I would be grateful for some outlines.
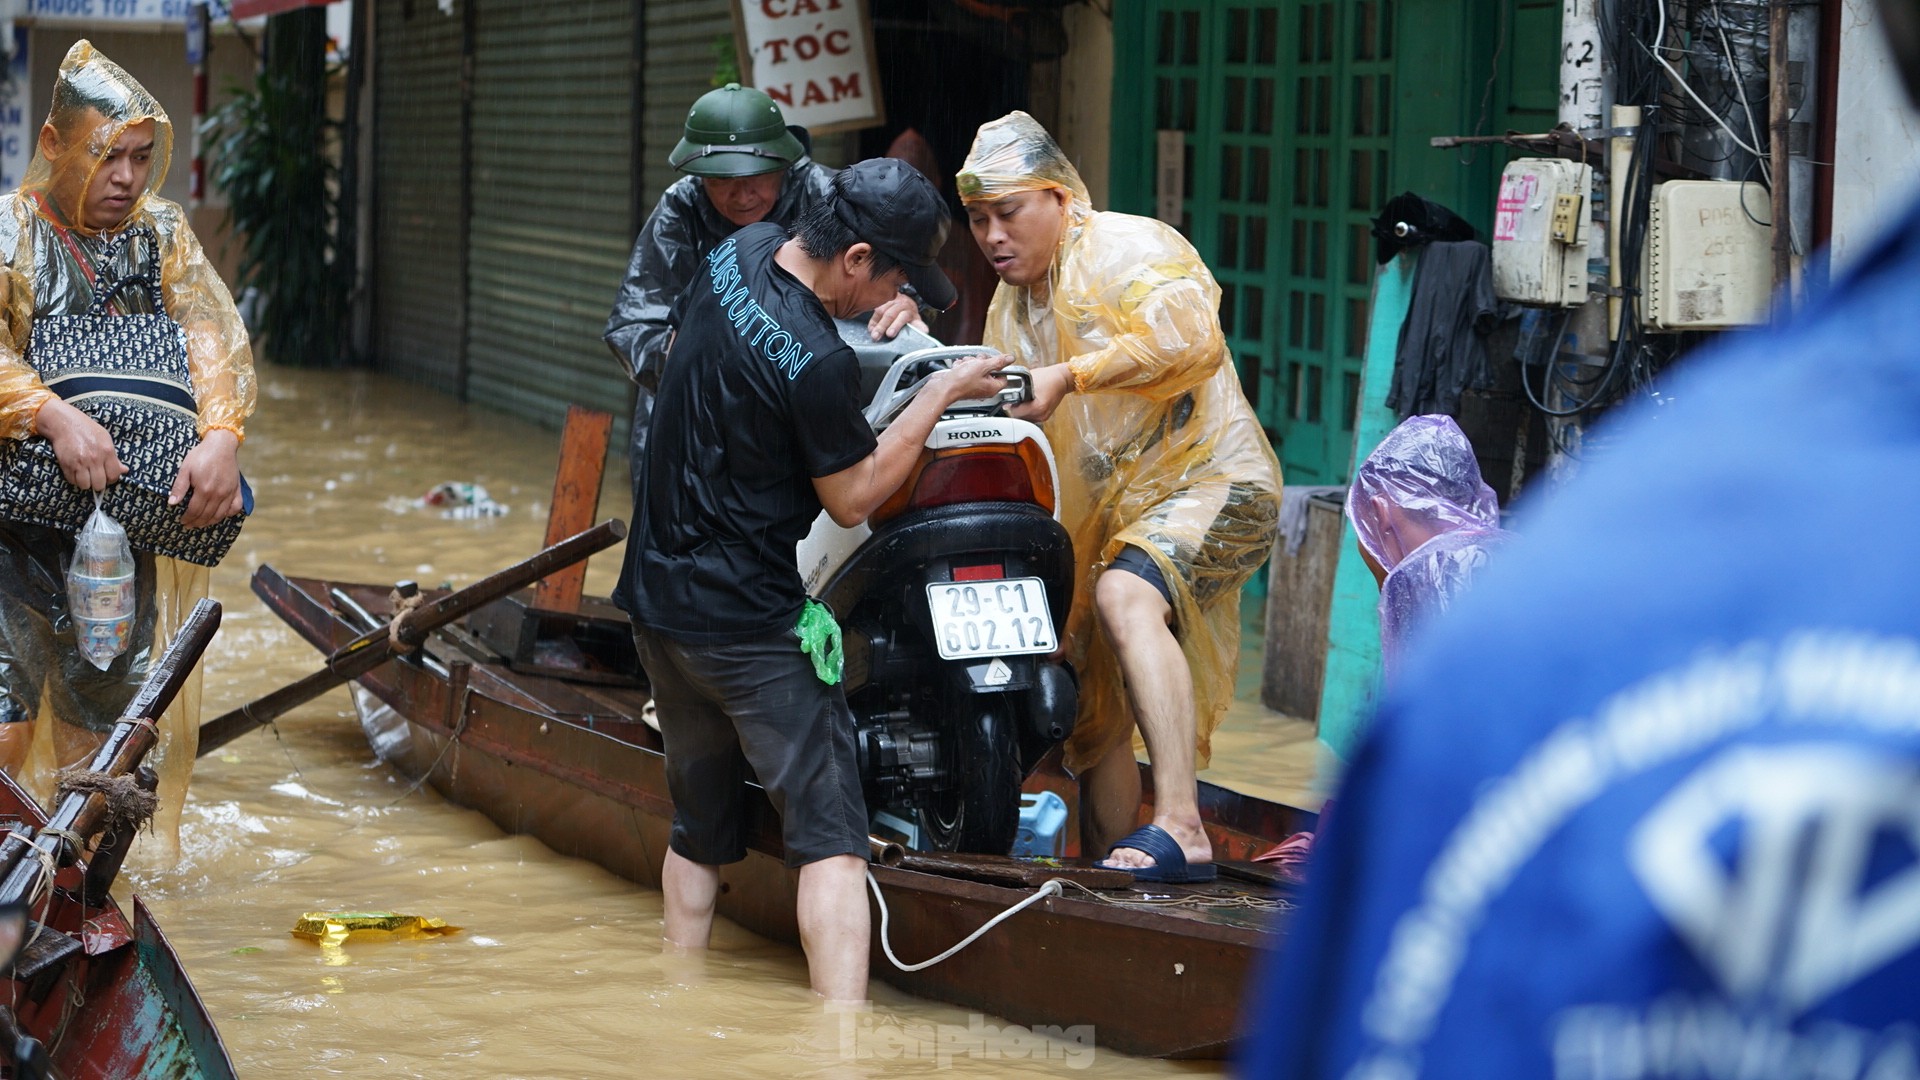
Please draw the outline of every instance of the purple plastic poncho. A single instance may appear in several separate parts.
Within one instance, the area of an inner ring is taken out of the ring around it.
[[[1493,490],[1483,481],[1471,445],[1452,418],[1439,415],[1412,416],[1394,428],[1361,465],[1349,491],[1346,510],[1364,552],[1386,572],[1379,603],[1383,658],[1391,666],[1408,634],[1426,617],[1445,610],[1494,551],[1512,535],[1498,527],[1498,504]]]

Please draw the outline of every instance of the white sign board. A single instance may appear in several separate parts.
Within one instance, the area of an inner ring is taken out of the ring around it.
[[[779,104],[788,123],[804,126],[816,134],[874,126],[884,122],[871,28],[864,0],[734,0],[743,81],[765,92]]]
[[[27,0],[25,14],[38,19],[67,19],[112,20],[132,22],[183,22],[187,17],[190,0]]]
[[[28,52],[29,29],[17,24],[13,29],[14,50],[0,83],[0,191],[13,191],[20,185],[30,160],[39,124],[29,116],[30,62]]]

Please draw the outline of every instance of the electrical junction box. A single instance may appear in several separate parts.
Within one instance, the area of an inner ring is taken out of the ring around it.
[[[1579,306],[1588,296],[1588,250],[1591,216],[1592,169],[1585,164],[1565,160],[1532,158],[1513,161],[1503,171],[1496,211],[1492,251],[1493,290],[1500,299],[1529,304],[1552,306]]]
[[[1763,324],[1768,321],[1771,284],[1771,229],[1755,217],[1771,208],[1764,188],[1747,182],[1710,181],[1669,181],[1653,187],[1642,275],[1641,318],[1648,329],[1668,331],[1707,330]]]

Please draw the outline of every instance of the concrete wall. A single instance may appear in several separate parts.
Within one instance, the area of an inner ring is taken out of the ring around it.
[[[1069,50],[1059,63],[1058,117],[1052,132],[1089,186],[1095,208],[1107,209],[1114,69],[1112,17],[1090,4],[1075,4],[1063,12]]]
[[[1836,101],[1835,173],[1832,232],[1832,268],[1837,273],[1866,250],[1873,238],[1897,216],[1920,185],[1920,120],[1909,105],[1881,33],[1874,0],[1844,0]]]

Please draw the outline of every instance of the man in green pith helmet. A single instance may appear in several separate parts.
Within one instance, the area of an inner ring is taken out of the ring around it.
[[[671,336],[673,304],[709,252],[738,228],[766,220],[787,227],[822,198],[835,171],[811,160],[805,129],[787,125],[777,103],[757,89],[730,84],[699,97],[688,113],[682,137],[667,160],[685,176],[668,187],[637,237],[626,275],[603,336],[637,385],[630,450],[634,477],[638,477],[660,371]],[[869,329],[875,337],[890,338],[904,326],[919,323],[918,304],[903,293],[874,310]]]

